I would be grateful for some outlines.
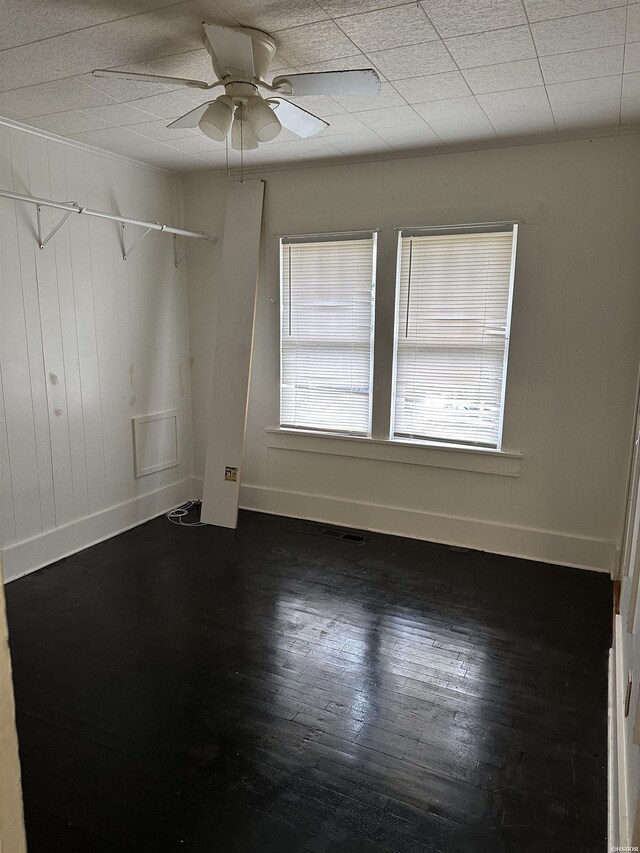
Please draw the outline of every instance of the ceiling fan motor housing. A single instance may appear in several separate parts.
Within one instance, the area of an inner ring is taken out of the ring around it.
[[[245,72],[237,76],[247,81],[252,79],[261,80],[266,80],[271,64],[276,53],[277,47],[275,40],[269,34],[257,29],[237,27],[229,29],[235,32],[241,33],[250,37],[252,50],[254,71],[253,78],[247,69],[234,69],[234,71]],[[214,62],[214,67],[223,80],[227,69],[221,68],[216,68],[217,58],[213,52],[209,39],[205,38],[204,43]]]

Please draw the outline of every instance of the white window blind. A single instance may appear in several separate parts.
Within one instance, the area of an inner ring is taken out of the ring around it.
[[[375,234],[345,235],[281,240],[281,426],[364,435],[370,433],[373,307],[375,257]]]
[[[397,293],[393,433],[397,437],[496,447],[500,447],[501,435],[517,225],[509,225],[507,230],[444,231],[421,234],[400,233],[399,279]]]

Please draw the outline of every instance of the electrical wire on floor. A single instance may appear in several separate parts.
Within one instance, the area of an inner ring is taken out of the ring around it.
[[[198,519],[201,505],[201,500],[191,500],[178,507],[173,509],[166,513],[166,518],[171,522],[182,526],[193,527],[205,526],[205,524],[199,520],[195,521],[185,521],[185,519],[193,509],[198,509]]]

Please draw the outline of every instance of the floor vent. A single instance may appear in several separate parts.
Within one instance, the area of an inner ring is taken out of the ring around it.
[[[364,536],[333,528],[324,528],[319,533],[319,535],[350,542],[362,545],[367,541],[367,537]]]

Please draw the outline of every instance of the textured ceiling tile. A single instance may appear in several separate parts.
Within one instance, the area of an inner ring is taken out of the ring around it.
[[[464,0],[422,0],[421,4],[440,34],[444,38],[528,24],[521,0]]]
[[[633,42],[640,41],[640,3],[637,3],[629,5],[628,10],[626,33],[626,42]]]
[[[81,108],[113,103],[113,99],[107,95],[85,85],[74,78],[26,87],[8,92],[0,93],[0,115],[17,119]]]
[[[495,130],[486,116],[481,115],[466,119],[460,118],[449,122],[438,120],[430,123],[433,129],[444,142],[450,144],[479,140],[491,139],[498,137]]]
[[[164,168],[176,171],[182,171],[192,167],[201,166],[194,156],[158,143],[149,142],[138,145],[123,146],[110,149],[115,153],[137,160]]]
[[[279,2],[264,2],[264,0],[216,0],[216,5],[235,18],[241,25],[270,31],[290,28],[327,19],[328,15],[315,0],[279,0]]]
[[[630,73],[640,71],[640,41],[625,45],[624,64],[624,73]]]
[[[635,72],[633,73],[625,74],[623,78],[622,96],[624,99],[635,98],[640,98],[640,72]]]
[[[455,64],[447,50],[442,42],[433,41],[418,45],[414,45],[377,52],[369,53],[370,58],[374,63],[389,80],[403,79],[415,76],[455,70]]]
[[[544,86],[520,89],[509,91],[503,91],[479,95],[477,99],[481,107],[489,114],[522,110],[545,110],[549,104]]]
[[[191,164],[190,168],[198,168],[201,170],[208,168],[226,168],[226,155],[225,151],[217,151],[215,152],[206,152],[201,154],[193,155],[193,164]]]
[[[356,53],[357,49],[350,40],[337,26],[333,21],[323,21],[317,23],[273,33],[278,45],[278,59],[288,66],[300,66],[304,64],[324,61],[340,57],[347,57]]]
[[[583,50],[620,44],[625,42],[626,11],[623,7],[601,12],[597,12],[533,24],[531,28],[539,56]]]
[[[622,102],[621,117],[621,122],[623,125],[627,125],[640,123],[640,98],[623,98]]]
[[[338,18],[344,16],[349,16],[354,14],[398,5],[398,0],[321,0],[322,6],[330,16]]]
[[[542,85],[543,81],[537,59],[527,59],[468,69],[464,70],[464,76],[473,94],[481,94]]]
[[[185,114],[196,107],[194,103],[178,91],[172,91],[164,94],[147,98],[139,99],[130,103],[135,107],[152,115],[170,120],[176,119]]]
[[[366,52],[397,47],[439,39],[438,34],[428,20],[421,7],[414,2],[402,6],[341,18],[338,23],[340,27],[360,49]]]
[[[402,106],[393,108],[373,110],[365,112],[359,113],[358,117],[361,122],[368,127],[376,131],[380,128],[399,127],[410,125],[422,124],[422,118],[409,106]]]
[[[547,90],[552,107],[570,104],[584,104],[594,101],[612,100],[621,97],[622,76],[616,76],[554,84],[548,85]]]
[[[584,128],[599,127],[611,127],[618,126],[620,117],[620,99],[615,100],[595,101],[588,104],[568,104],[558,105],[553,108],[554,117],[559,131],[566,131]]]
[[[363,132],[364,125],[357,116],[349,113],[331,116],[328,120],[330,125],[321,132],[321,137],[327,137],[338,134],[353,133]]]
[[[445,44],[461,69],[523,59],[534,58],[536,53],[528,26],[521,26],[506,29],[446,39]]]
[[[405,103],[403,98],[390,83],[382,82],[380,92],[376,95],[363,96],[359,95],[337,96],[333,99],[342,106],[347,112],[356,112],[373,109],[400,106]]]
[[[469,96],[471,92],[460,71],[453,71],[439,74],[425,76],[396,81],[394,85],[398,92],[410,103],[420,103]]]
[[[109,126],[107,122],[95,117],[88,112],[81,110],[72,110],[29,118],[26,123],[32,126],[63,136],[73,133],[84,132],[104,128]]]
[[[623,67],[624,45],[616,45],[607,47],[541,57],[540,62],[546,84],[567,82],[596,77],[602,77],[621,73]]]
[[[303,140],[299,138],[293,142],[287,142],[277,145],[261,146],[257,149],[248,151],[246,155],[247,163],[252,162],[264,163],[273,162],[284,162],[291,161],[298,162],[303,159],[321,158],[327,156],[335,156],[336,152],[330,141],[322,138],[315,138]],[[239,152],[231,151],[231,167],[238,166]]]
[[[173,140],[164,140],[164,144],[181,151],[192,154],[213,151],[225,151],[225,146],[224,142],[217,142],[211,139],[204,134],[193,134],[188,137],[176,138]]]
[[[486,118],[480,106],[474,97],[464,97],[414,105],[414,109],[435,129],[434,122],[449,124],[457,121],[470,122],[475,119],[481,120]]]
[[[169,143],[174,140],[191,136],[195,134],[195,130],[183,128],[181,129],[171,129],[167,128],[167,120],[154,120],[156,121],[147,122],[143,124],[134,124],[133,129],[136,133],[141,135],[150,140]]]
[[[202,48],[202,15],[213,7],[208,3],[195,0],[136,17],[134,27],[129,19],[119,20],[49,38],[39,42],[10,49],[0,52],[0,84],[5,91],[23,84],[25,77],[34,83],[86,73],[97,67],[107,68]]]
[[[520,134],[534,134],[555,132],[556,128],[552,112],[548,104],[546,109],[530,110],[516,110],[493,114],[489,114],[489,118],[498,135],[508,137]]]
[[[149,113],[128,104],[112,104],[104,106],[91,108],[87,111],[88,114],[104,121],[109,124],[121,126],[153,121],[153,116]]]
[[[441,141],[435,132],[431,129],[427,123],[423,121],[421,124],[403,128],[392,127],[388,128],[381,128],[376,131],[383,140],[397,150],[415,149],[425,147],[429,147],[440,145]]]
[[[614,8],[624,4],[620,0],[523,0],[531,23],[547,20]]]
[[[144,2],[137,2],[134,7],[126,2],[110,2],[106,0],[80,3],[75,0],[56,0],[56,2],[42,2],[42,0],[3,0],[1,12],[2,16],[2,26],[0,30],[0,50],[48,38],[74,30],[82,29],[121,18],[126,18],[132,14],[149,11],[173,4],[176,0],[148,0]]]
[[[390,145],[371,130],[367,133],[338,135],[331,137],[331,144],[340,152],[346,155],[359,155],[382,152],[392,150]]]
[[[107,149],[126,145],[143,143],[144,141],[140,136],[131,130],[123,127],[108,127],[102,129],[71,134],[71,138],[89,145]]]

